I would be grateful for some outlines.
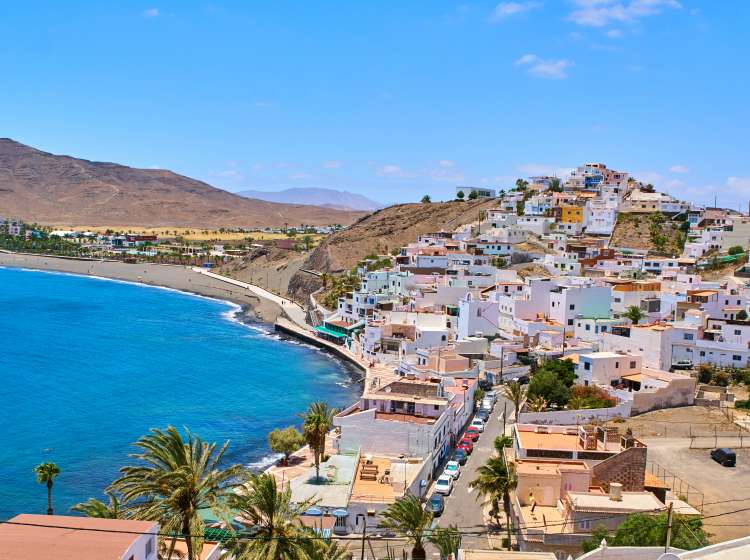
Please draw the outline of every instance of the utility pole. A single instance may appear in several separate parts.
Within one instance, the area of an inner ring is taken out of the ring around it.
[[[367,518],[366,515],[363,519],[363,523],[364,523],[362,536],[361,547],[361,559],[359,560],[365,560],[365,546],[366,538],[367,522]]]
[[[668,510],[667,525],[666,531],[665,548],[664,550],[666,554],[669,550],[672,530],[673,512],[673,503],[670,503]]]

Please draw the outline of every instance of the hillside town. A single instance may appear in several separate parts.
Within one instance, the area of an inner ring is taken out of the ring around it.
[[[310,297],[316,336],[363,364],[366,374],[362,398],[335,416],[329,454],[319,469],[338,484],[321,488],[309,483],[309,472],[289,467],[271,469],[291,487],[294,501],[316,497],[335,534],[362,534],[397,500],[417,495],[435,515],[437,526],[482,529],[463,536],[463,558],[515,558],[511,553],[476,552],[491,548],[540,553],[538,558],[569,558],[597,548],[604,535],[611,539],[633,514],[658,513],[695,529],[704,514],[709,490],[673,474],[675,455],[662,465],[656,463],[649,443],[640,440],[628,423],[642,415],[705,407],[719,415],[747,404],[725,388],[729,379],[741,385],[750,380],[750,293],[744,266],[750,243],[750,218],[733,210],[698,207],[663,193],[601,163],[580,166],[566,178],[531,177],[507,191],[457,187],[457,199],[493,198],[497,205],[457,230],[427,233],[390,255],[375,255],[358,264],[352,289],[328,286]],[[480,472],[499,459],[512,480],[504,499],[478,500],[472,472]],[[715,558],[716,547],[730,547],[737,558],[750,551],[750,537],[711,546],[702,531],[689,558]],[[711,459],[707,450],[701,467],[720,480],[736,453],[726,449],[727,459]],[[680,551],[635,549],[617,558],[681,558]],[[732,437],[715,439],[740,448],[745,423],[727,421]],[[708,428],[695,416],[694,434]],[[693,447],[696,437],[685,438],[680,445]],[[322,301],[336,301],[336,309],[326,309]],[[589,552],[583,558],[610,557]]]

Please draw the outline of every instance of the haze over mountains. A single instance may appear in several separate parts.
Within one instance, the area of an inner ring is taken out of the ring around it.
[[[96,162],[44,152],[10,139],[0,139],[0,216],[16,217],[31,222],[56,225],[125,226],[166,226],[206,228],[233,227],[257,227],[308,224],[315,225],[350,224],[365,212],[296,204],[284,204],[247,198],[213,187],[208,184],[167,170],[139,169],[114,163]]]
[[[247,190],[236,193],[242,196],[273,202],[291,204],[307,204],[347,210],[358,210],[371,212],[383,207],[384,205],[361,195],[347,191],[324,188],[291,188],[278,191],[272,191]]]

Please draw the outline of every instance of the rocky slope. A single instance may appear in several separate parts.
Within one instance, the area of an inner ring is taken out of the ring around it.
[[[478,220],[481,211],[497,206],[495,200],[478,200],[463,202],[449,202],[425,204],[420,203],[395,205],[375,212],[355,222],[351,227],[327,237],[311,254],[302,266],[303,269],[334,274],[348,270],[355,266],[360,259],[369,254],[381,254],[386,253],[416,240],[419,235],[440,231],[452,231],[460,225]],[[320,280],[312,275],[300,272],[293,276],[289,284],[289,291],[298,298],[314,291],[321,286]]]
[[[60,225],[121,226],[170,226],[203,228],[281,226],[285,223],[296,225],[302,223],[320,225],[336,223],[349,224],[365,213],[313,206],[276,203],[245,198],[167,170],[137,169],[113,163],[96,162],[47,153],[8,139],[0,139],[0,216],[11,216],[38,223]]]

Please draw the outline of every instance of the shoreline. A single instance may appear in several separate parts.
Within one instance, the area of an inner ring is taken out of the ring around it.
[[[0,252],[0,266],[46,272],[56,272],[121,281],[158,288],[170,289],[198,296],[224,301],[241,307],[236,314],[237,319],[246,322],[259,322],[273,325],[282,314],[282,308],[276,302],[238,288],[234,289],[223,281],[211,278],[193,270],[188,266],[148,263],[131,264],[118,261],[96,260],[16,253]]]

